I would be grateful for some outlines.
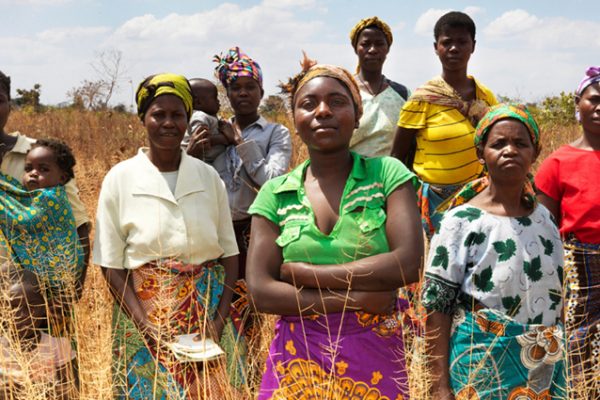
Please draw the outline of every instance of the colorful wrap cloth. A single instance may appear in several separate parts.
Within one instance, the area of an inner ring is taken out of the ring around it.
[[[408,399],[408,378],[404,358],[404,348],[399,311],[389,316],[374,315],[361,312],[332,313],[327,316],[298,317],[284,316],[276,324],[276,335],[270,349],[266,368],[258,397],[259,400],[272,399],[329,399],[348,400],[352,399],[387,400]],[[399,304],[399,308],[406,308],[406,303]],[[368,349],[368,351],[357,351],[357,349]]]
[[[363,30],[367,28],[374,27],[381,30],[384,34],[387,40],[388,47],[389,45],[390,47],[393,41],[393,36],[390,28],[388,24],[381,20],[376,16],[372,17],[363,19],[356,24],[352,29],[350,33],[350,38],[353,48],[356,49],[358,41],[360,34]]]
[[[594,399],[600,398],[600,335],[600,244],[590,244],[577,241],[573,236],[565,240],[565,304],[564,315],[568,354],[570,386],[573,392],[580,394],[581,398]]]
[[[505,399],[510,400],[533,399],[566,399],[566,385],[564,363],[564,345],[563,328],[559,325],[549,326],[520,324],[508,317],[490,309],[481,309],[471,312],[459,307],[454,317],[449,350],[449,368],[451,383],[456,399]]]
[[[218,64],[215,68],[216,75],[226,89],[230,84],[240,77],[248,77],[252,78],[258,82],[262,89],[263,81],[262,71],[259,64],[247,55],[241,51],[239,47],[233,47],[228,50],[225,56],[216,54],[212,60]]]
[[[485,101],[478,99],[471,101],[467,101],[463,100],[458,92],[441,77],[437,77],[430,80],[414,91],[409,100],[410,101],[430,103],[455,108],[469,120],[473,126],[477,126],[478,122],[486,113],[489,107]]]
[[[141,82],[136,92],[136,100],[139,118],[143,121],[146,113],[148,109],[156,97],[163,95],[174,95],[180,98],[184,105],[188,118],[191,117],[193,109],[193,97],[190,85],[187,79],[183,76],[170,73],[163,73],[155,75],[151,75]]]
[[[173,342],[177,335],[201,333],[206,323],[214,318],[224,289],[225,271],[223,266],[216,261],[210,261],[200,265],[191,265],[172,260],[162,260],[147,264],[131,271],[135,293],[150,322],[160,334],[159,338],[146,336],[137,329],[132,321],[117,305],[113,316],[115,381],[118,398],[149,399],[181,399],[194,398],[200,394],[207,394],[207,398],[224,398],[225,394],[231,394],[234,388],[227,385],[240,386],[244,381],[245,346],[230,318],[226,323],[220,343],[227,355],[226,361],[214,361],[208,364],[177,361],[164,344]],[[157,341],[162,343],[161,347],[156,346]]]
[[[497,122],[506,119],[513,119],[519,121],[527,128],[536,151],[539,153],[540,149],[540,131],[536,122],[526,106],[518,104],[499,104],[490,108],[477,126],[474,138],[475,146],[480,146],[485,141],[492,126]],[[467,202],[489,186],[489,180],[487,175],[465,184],[460,191],[446,202],[439,205],[437,210],[442,212],[458,206]],[[528,204],[534,205],[537,201],[534,187],[533,176],[529,175],[525,183],[523,190],[523,197]]]
[[[438,229],[442,219],[443,215],[439,210],[447,200],[453,198],[463,186],[461,185],[434,185],[423,181],[417,192],[417,202],[420,210],[422,223],[423,228],[428,238],[432,237]]]
[[[85,264],[83,249],[80,244],[73,214],[65,189],[61,186],[31,191],[27,191],[19,181],[10,176],[0,173],[0,246],[8,248],[12,260],[15,264],[36,274],[51,296],[73,288],[83,271]]]

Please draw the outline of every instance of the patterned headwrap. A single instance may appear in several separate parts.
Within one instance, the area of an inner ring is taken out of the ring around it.
[[[492,126],[499,121],[506,119],[513,119],[519,121],[527,128],[536,151],[539,153],[540,149],[540,133],[538,125],[529,111],[524,105],[518,104],[499,104],[490,108],[486,115],[483,117],[477,126],[473,143],[477,146],[484,142]],[[486,175],[467,184],[452,198],[438,207],[438,211],[444,211],[458,206],[467,202],[489,186],[489,180]],[[532,175],[528,173],[528,178],[524,184],[523,193],[523,197],[528,204],[535,205],[536,199]]]
[[[352,29],[350,33],[350,37],[353,48],[357,49],[356,48],[359,36],[361,32],[365,29],[369,27],[376,27],[382,31],[386,37],[388,45],[390,47],[393,41],[393,36],[389,25],[381,20],[376,16],[372,17],[363,19],[356,24]]]
[[[293,109],[295,97],[296,93],[308,82],[313,79],[319,77],[329,77],[334,78],[341,82],[350,92],[356,111],[356,118],[359,120],[363,113],[362,102],[358,85],[353,76],[344,68],[332,65],[323,64],[319,64],[314,60],[309,59],[303,51],[304,57],[301,63],[302,71],[294,77],[290,78],[286,84],[280,84],[282,91],[290,95],[291,107]]]
[[[532,141],[537,150],[539,150],[539,142],[540,133],[538,125],[525,105],[519,104],[499,104],[490,108],[483,118],[482,118],[477,126],[474,138],[474,142],[477,147],[482,141],[484,141],[492,125],[501,120],[506,119],[515,119],[524,124],[528,130]]]
[[[262,71],[259,64],[244,53],[237,47],[230,48],[225,56],[216,54],[212,60],[218,64],[215,68],[217,77],[226,89],[227,87],[239,77],[250,77],[257,81],[262,89],[263,83]]]
[[[136,94],[136,99],[139,117],[143,122],[146,112],[156,97],[169,94],[179,97],[183,102],[188,118],[190,118],[193,110],[193,98],[191,88],[187,79],[183,76],[170,73],[163,73],[147,77],[138,87]]]
[[[587,87],[597,82],[600,82],[600,66],[591,66],[586,70],[586,74],[580,83],[575,94],[580,97]]]

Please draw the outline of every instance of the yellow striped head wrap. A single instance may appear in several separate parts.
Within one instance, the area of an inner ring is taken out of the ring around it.
[[[389,46],[391,46],[393,41],[393,36],[389,25],[381,20],[376,16],[372,17],[363,19],[356,24],[352,29],[350,33],[350,37],[353,48],[356,49],[357,43],[361,32],[365,29],[369,27],[375,27],[381,30],[384,34],[387,40]]]
[[[138,115],[143,122],[146,112],[156,97],[169,94],[179,97],[182,101],[189,119],[193,110],[193,98],[191,88],[189,82],[184,76],[170,73],[160,73],[162,74],[151,75],[141,82],[136,92],[136,100],[138,111]]]

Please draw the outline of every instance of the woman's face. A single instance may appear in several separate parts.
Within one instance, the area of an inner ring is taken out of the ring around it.
[[[365,28],[359,35],[355,51],[358,57],[360,69],[366,71],[381,71],[384,63],[389,52],[389,45],[386,36],[380,29],[374,28]]]
[[[0,132],[4,132],[4,128],[7,122],[9,114],[10,114],[10,103],[9,98],[7,93],[6,93],[2,90],[0,90]]]
[[[353,131],[358,125],[353,100],[348,90],[339,80],[329,77],[317,77],[306,83],[297,93],[295,97],[293,114],[296,130],[309,149],[328,152],[348,148]]]
[[[178,96],[168,94],[159,96],[152,102],[145,115],[144,120],[144,125],[147,131],[151,149],[155,151],[158,150],[171,150],[178,149],[188,126],[188,117],[183,102]]]
[[[581,96],[576,98],[576,103],[580,118],[581,123],[585,132],[591,134],[600,135],[600,81],[587,87],[584,91]]]
[[[455,28],[447,27],[442,32],[434,44],[434,48],[444,69],[449,71],[466,69],[471,55],[474,51],[475,47],[475,42],[472,38],[468,30],[464,28]]]
[[[513,119],[507,119],[496,122],[490,129],[487,140],[479,157],[484,160],[490,176],[494,179],[498,180],[507,178],[512,179],[516,178],[525,179],[529,171],[531,166],[537,157],[537,151],[533,144],[527,127],[522,123]]]
[[[227,95],[231,105],[236,115],[251,115],[257,112],[261,100],[263,95],[263,91],[259,83],[251,77],[244,76],[238,78],[230,84],[227,90]]]

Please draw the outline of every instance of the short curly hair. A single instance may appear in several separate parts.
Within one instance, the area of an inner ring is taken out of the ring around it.
[[[58,167],[65,173],[67,174],[69,180],[74,178],[74,166],[76,165],[76,161],[71,149],[67,144],[59,140],[46,138],[48,139],[38,139],[32,146],[32,148],[41,147],[45,147],[49,149],[54,153]]]
[[[4,91],[7,95],[9,101],[11,99],[10,95],[11,87],[11,81],[10,77],[5,74],[1,71],[0,72],[0,91]]]
[[[461,28],[466,29],[469,33],[473,41],[475,40],[476,30],[475,24],[471,17],[463,12],[456,11],[452,11],[443,15],[436,23],[434,27],[434,37],[437,43],[439,36],[443,33],[445,29],[450,28]]]

